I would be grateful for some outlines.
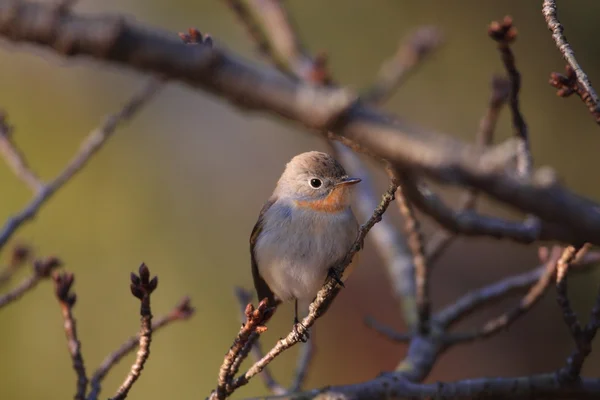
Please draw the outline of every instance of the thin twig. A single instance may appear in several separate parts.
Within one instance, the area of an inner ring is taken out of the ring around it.
[[[9,282],[13,276],[20,268],[24,266],[30,257],[31,251],[29,247],[21,245],[18,245],[13,248],[10,261],[7,267],[3,268],[0,272],[0,286],[1,286]]]
[[[424,241],[420,227],[411,205],[407,200],[401,183],[398,187],[395,196],[399,211],[403,217],[404,225],[404,230],[411,253],[414,267],[414,276],[416,292],[415,295],[415,302],[417,313],[417,330],[421,335],[425,335],[429,333],[430,312],[429,279],[429,268],[424,253]],[[389,175],[394,177],[394,172],[388,168]]]
[[[242,350],[234,361],[230,368],[230,376],[232,377],[236,375],[242,362],[246,359],[247,355],[251,352],[255,361],[261,360],[264,355],[260,344],[259,337],[260,335],[255,331],[250,337]],[[288,392],[285,387],[284,387],[277,382],[271,373],[270,368],[265,367],[260,375],[263,380],[266,387],[274,394],[284,394]],[[246,311],[248,304],[251,304],[252,300],[252,294],[248,291],[237,286],[235,292],[241,311],[240,315],[243,324],[247,320]]]
[[[57,177],[36,191],[36,195],[24,209],[8,220],[0,230],[0,249],[4,246],[20,226],[34,218],[38,211],[47,200],[85,167],[95,153],[99,151],[121,123],[130,119],[156,94],[163,82],[158,79],[153,79],[127,102],[119,112],[107,118],[101,126],[90,133],[80,146],[79,150],[76,154]]]
[[[491,82],[491,94],[486,112],[480,121],[479,128],[476,135],[475,144],[480,148],[484,148],[490,146],[493,142],[496,125],[501,111],[507,100],[510,92],[510,83],[506,78],[494,76]],[[432,266],[452,243],[458,236],[440,228],[426,243],[426,252],[428,265]],[[462,198],[459,203],[458,209],[463,211],[474,210],[479,192],[479,191],[473,188],[469,188]]]
[[[244,311],[246,318],[224,359],[219,371],[217,389],[212,392],[209,398],[222,400],[235,389],[230,388],[235,384],[232,382],[234,373],[233,368],[238,368],[242,361],[249,352],[252,347],[250,340],[255,341],[259,335],[268,329],[264,324],[270,317],[273,311],[268,305],[267,299],[263,299],[256,308],[250,303],[247,304]]]
[[[121,400],[126,398],[130,390],[134,384],[139,378],[150,353],[150,347],[152,336],[152,316],[150,302],[151,293],[156,289],[158,282],[158,277],[150,278],[150,272],[148,268],[144,263],[139,268],[139,276],[131,272],[131,283],[130,288],[133,295],[141,301],[140,309],[141,321],[141,327],[139,335],[139,349],[134,363],[131,368],[129,373],[122,385],[120,386],[115,395],[111,400]]]
[[[77,377],[75,400],[84,400],[86,394],[88,383],[88,379],[83,358],[81,352],[81,343],[78,338],[75,319],[72,313],[76,300],[76,295],[70,291],[74,280],[74,276],[71,272],[54,273],[53,278],[55,286],[55,294],[59,302],[64,322],[64,326],[69,352],[71,356],[73,368],[76,373]]]
[[[101,383],[110,370],[139,345],[140,339],[139,334],[128,338],[118,349],[107,356],[93,374],[90,380],[90,392],[86,400],[96,400],[101,390]],[[155,335],[157,331],[173,322],[187,320],[194,314],[195,310],[191,305],[189,297],[185,297],[167,314],[153,321],[152,326],[152,331]]]
[[[304,384],[316,352],[316,331],[314,326],[310,338],[301,346],[297,360],[297,363],[292,382],[288,391],[290,394],[301,390]]]
[[[390,220],[384,219],[370,231],[369,239],[376,249],[383,261],[396,297],[402,308],[402,314],[407,326],[416,326],[418,320],[415,305],[414,267],[412,254],[406,239]],[[379,200],[376,195],[372,179],[358,155],[343,144],[336,141],[330,141],[332,151],[335,156],[342,164],[350,175],[362,179],[356,190],[356,198],[357,214],[365,220],[377,206]]]
[[[505,298],[515,292],[530,287],[540,280],[547,270],[548,259],[545,259],[543,264],[529,271],[508,277],[494,283],[469,292],[450,305],[436,313],[435,320],[444,326],[449,327],[454,325],[482,307],[488,306],[498,300]],[[589,252],[583,257],[572,264],[576,272],[582,272],[594,264],[600,261],[600,252]]]
[[[36,195],[43,187],[43,183],[37,175],[29,166],[25,156],[16,145],[12,139],[13,129],[8,123],[4,114],[0,111],[0,153],[16,176],[24,182],[31,190]]]
[[[600,101],[587,76],[577,61],[573,50],[567,40],[563,32],[563,27],[557,17],[557,8],[555,0],[544,0],[542,11],[549,30],[552,32],[552,36],[558,49],[568,64],[567,75],[571,75],[569,71],[573,73],[576,83],[574,92],[578,94],[584,102],[597,123],[600,124]],[[565,97],[572,93],[559,91],[559,95]],[[557,87],[554,83],[557,76],[553,75],[550,82],[553,86]]]
[[[272,361],[284,351],[290,348],[300,341],[300,340],[314,323],[324,312],[331,303],[338,291],[337,281],[334,279],[329,279],[318,293],[315,300],[310,305],[308,314],[295,329],[290,332],[285,338],[279,340],[273,348],[260,360],[248,369],[245,373],[234,380],[232,384],[228,387],[228,395],[240,387],[248,383],[251,378],[259,373]],[[357,238],[349,251],[341,261],[332,267],[332,270],[336,272],[338,276],[342,276],[345,269],[351,262],[355,254],[361,250],[366,236],[373,226],[380,221],[383,215],[393,200],[397,186],[397,182],[391,182],[387,190],[383,195],[380,203],[371,216],[360,228]]]
[[[456,337],[454,341],[461,342],[486,338],[506,329],[532,308],[540,300],[552,281],[555,274],[561,253],[560,247],[554,247],[551,255],[544,265],[544,269],[537,280],[529,289],[525,296],[524,295],[517,305],[498,316],[487,321],[482,328],[475,332],[468,334],[461,334]],[[452,322],[456,322],[455,318]]]
[[[516,137],[520,140],[519,144],[517,162],[517,171],[520,176],[528,176],[532,173],[533,163],[530,147],[530,142],[527,124],[520,110],[519,98],[519,94],[521,87],[521,75],[516,66],[514,55],[509,45],[517,39],[517,31],[513,24],[512,17],[506,16],[502,22],[492,22],[489,27],[488,32],[489,36],[497,42],[498,46],[503,62],[511,83],[510,100],[509,102],[512,116],[512,122]]]
[[[442,37],[441,32],[437,28],[430,26],[424,26],[411,33],[407,39],[402,40],[396,53],[393,57],[382,65],[376,80],[373,85],[363,92],[360,97],[362,101],[374,103],[381,103],[387,100],[416,70],[429,55],[441,45],[442,41]]]
[[[26,279],[20,284],[8,293],[0,296],[0,309],[5,306],[18,299],[36,286],[42,280],[46,279],[51,276],[52,270],[61,266],[61,261],[54,257],[50,257],[43,260],[35,260],[33,268],[33,275]]]
[[[572,308],[568,295],[567,284],[569,270],[573,261],[580,258],[588,251],[590,246],[586,244],[581,246],[570,246],[564,249],[558,264],[556,280],[557,302],[561,309],[564,321],[568,328],[576,344],[576,350],[571,354],[567,360],[567,365],[558,371],[559,380],[571,382],[579,377],[585,358],[591,353],[591,340],[587,327],[583,328],[575,312]],[[595,332],[591,336],[595,336]]]
[[[414,335],[409,333],[398,332],[392,328],[388,326],[381,323],[372,317],[365,317],[365,324],[370,328],[374,330],[380,334],[394,341],[402,343],[408,343],[412,339]]]

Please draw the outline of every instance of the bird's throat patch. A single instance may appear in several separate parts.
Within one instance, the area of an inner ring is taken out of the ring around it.
[[[321,212],[337,213],[344,210],[347,206],[345,201],[345,197],[347,194],[347,188],[343,186],[339,186],[334,188],[324,199],[312,200],[304,200],[296,201],[296,205],[301,208],[306,208]]]

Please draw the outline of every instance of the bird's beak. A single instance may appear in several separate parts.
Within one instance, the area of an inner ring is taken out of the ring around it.
[[[358,183],[361,182],[361,179],[359,178],[345,177],[347,178],[343,178],[341,181],[337,182],[335,186],[340,186],[353,185]]]

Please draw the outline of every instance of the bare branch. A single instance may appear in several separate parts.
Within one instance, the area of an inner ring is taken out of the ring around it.
[[[395,294],[401,306],[404,319],[409,326],[415,326],[417,322],[416,308],[414,307],[415,301],[414,267],[412,255],[406,239],[390,221],[383,219],[371,231],[368,237],[376,248],[378,255],[382,257]],[[366,219],[377,206],[377,199],[371,178],[357,154],[339,142],[331,142],[336,158],[342,163],[349,174],[362,180],[360,185],[356,189],[356,200],[357,212],[361,217]]]
[[[517,39],[517,31],[513,24],[512,17],[506,16],[502,22],[492,22],[488,30],[489,36],[497,42],[500,53],[511,83],[510,98],[509,102],[512,115],[512,121],[515,132],[515,136],[519,139],[519,144],[517,162],[517,171],[520,176],[530,176],[533,166],[533,162],[531,154],[528,128],[524,118],[520,110],[519,99],[519,94],[521,87],[521,75],[516,66],[515,61],[515,57],[509,45]]]
[[[557,17],[557,8],[555,0],[544,0],[542,11],[549,29],[558,49],[568,64],[567,71],[567,77],[562,80],[559,74],[552,74],[550,81],[551,85],[559,89],[558,95],[562,97],[566,97],[574,92],[578,94],[588,108],[596,123],[600,124],[600,102],[598,96],[593,88],[589,79],[577,61],[573,50],[567,40],[563,32],[563,27]]]
[[[494,76],[491,83],[492,90],[487,109],[485,114],[480,121],[479,128],[476,135],[475,143],[479,148],[484,149],[491,145],[493,141],[496,125],[501,111],[508,98],[510,91],[510,82],[506,79],[502,77]],[[426,246],[427,262],[431,267],[443,253],[452,243],[458,236],[442,229],[440,229],[427,241]],[[462,197],[459,203],[458,209],[462,211],[474,210],[479,192],[471,187]]]
[[[316,352],[316,331],[314,326],[310,338],[301,347],[299,351],[300,353],[298,358],[293,380],[288,391],[291,393],[301,390],[304,384]]]
[[[444,326],[452,326],[479,309],[523,289],[531,287],[543,277],[548,268],[548,260],[544,260],[544,264],[540,265],[532,270],[505,278],[499,281],[475,290],[466,294],[450,305],[436,313],[435,319]],[[600,253],[596,252],[590,252],[572,265],[576,272],[583,272],[595,263],[600,262]]]
[[[10,292],[0,296],[0,309],[5,306],[16,300],[35,287],[41,280],[49,278],[53,270],[61,266],[61,261],[54,257],[50,257],[43,260],[35,260],[33,268],[33,275],[25,280]]]
[[[369,327],[377,332],[382,335],[393,341],[403,343],[408,343],[414,336],[414,335],[407,333],[398,332],[390,327],[379,322],[370,316],[365,319],[365,324]]]
[[[126,356],[139,346],[140,338],[139,334],[128,339],[115,351],[107,356],[93,374],[90,381],[90,392],[87,398],[89,400],[96,400],[101,390],[101,383],[110,370]],[[153,336],[160,329],[176,321],[183,321],[188,319],[194,314],[195,310],[191,305],[189,297],[185,297],[167,314],[155,320],[152,324],[152,328]]]
[[[264,354],[261,347],[258,333],[254,332],[249,338],[243,349],[240,352],[230,368],[230,376],[232,377],[236,375],[242,362],[246,359],[247,355],[251,352],[255,361],[255,362],[263,358]],[[266,387],[274,394],[284,394],[288,392],[285,387],[284,387],[277,382],[271,373],[269,368],[265,367],[260,374]],[[245,289],[237,287],[235,291],[240,306],[242,323],[243,325],[247,319],[246,314],[247,305],[252,303],[252,294]]]
[[[270,317],[273,312],[272,308],[268,307],[268,303],[267,299],[263,299],[256,309],[250,302],[246,305],[244,313],[246,317],[246,321],[243,324],[231,347],[225,356],[224,360],[219,372],[217,389],[212,392],[210,396],[211,399],[225,399],[235,388],[235,383],[232,382],[234,373],[233,368],[237,369],[252,347],[252,341],[256,341],[259,335],[268,329],[264,324]],[[241,356],[240,361],[236,360]],[[242,351],[245,354],[241,355]]]
[[[428,333],[430,328],[429,324],[431,308],[429,294],[429,267],[425,258],[424,251],[424,243],[422,233],[420,227],[413,210],[404,193],[402,183],[398,188],[395,196],[397,205],[404,220],[404,230],[412,256],[413,263],[415,272],[414,277],[416,290],[415,295],[415,302],[417,313],[417,331],[423,335]],[[395,173],[389,168],[389,173],[392,177]]]
[[[383,64],[376,80],[373,85],[361,94],[361,99],[366,102],[377,103],[381,103],[387,100],[416,70],[428,56],[442,44],[442,37],[441,33],[437,28],[430,26],[425,26],[419,28],[415,31],[406,39],[402,41],[395,55]]]
[[[450,137],[431,132],[418,132],[405,126],[396,118],[355,102],[355,96],[346,90],[335,87],[319,87],[295,80],[263,67],[257,67],[235,57],[223,49],[201,45],[187,46],[156,30],[137,27],[122,20],[99,17],[80,16],[73,13],[59,19],[53,18],[49,7],[44,4],[21,1],[0,3],[0,35],[15,41],[26,41],[49,47],[72,56],[85,55],[146,71],[162,73],[166,78],[178,79],[226,98],[242,107],[264,110],[301,123],[321,133],[333,131],[337,138],[378,158],[389,160],[396,167],[407,168],[413,172],[425,174],[442,182],[476,188],[500,201],[555,224],[557,234],[548,239],[572,243],[583,241],[600,244],[600,209],[597,203],[566,190],[557,181],[556,176],[547,169],[542,169],[528,178],[517,177],[508,171],[499,171],[494,163],[490,164],[490,150],[483,152]]]
[[[72,360],[73,368],[77,376],[77,380],[75,400],[84,400],[87,391],[88,379],[83,358],[81,352],[81,343],[78,338],[75,320],[72,311],[76,301],[76,295],[70,291],[74,280],[74,275],[71,273],[64,272],[54,274],[53,279],[55,286],[55,294],[60,304],[69,351]]]
[[[523,400],[532,398],[594,400],[600,391],[600,379],[583,378],[578,382],[571,385],[562,385],[554,373],[511,378],[501,377],[483,378],[444,383],[418,384],[399,377],[399,373],[389,373],[368,382],[344,386],[331,386],[297,394],[295,398],[317,398],[321,400],[346,399],[361,400],[374,400],[394,398],[427,399],[445,399],[462,400],[491,398],[498,399]]]
[[[100,127],[91,132],[81,145],[77,153],[56,178],[36,191],[36,195],[27,206],[16,215],[9,219],[0,230],[0,249],[4,246],[20,226],[34,218],[38,211],[52,196],[78,173],[90,160],[93,155],[98,152],[115,131],[119,124],[130,119],[148,102],[161,86],[161,80],[151,80],[144,88],[130,99],[118,113],[108,117]],[[5,3],[1,3],[0,8],[0,16],[1,16]]]
[[[550,284],[555,273],[561,252],[559,247],[553,248],[552,254],[543,267],[544,269],[535,283],[529,289],[525,296],[521,299],[517,305],[498,316],[486,322],[481,329],[470,334],[463,334],[459,335],[455,338],[455,342],[462,342],[489,337],[506,329],[526,313],[540,300]],[[452,318],[444,322],[456,323],[458,319]],[[492,296],[487,292],[487,301],[489,302]],[[461,317],[467,316],[467,313],[463,313]],[[523,283],[514,281],[511,283]],[[508,290],[505,285],[504,290]]]
[[[27,161],[24,155],[15,144],[12,139],[13,128],[8,125],[5,115],[0,112],[0,153],[3,157],[15,175],[25,183],[31,190],[35,194],[42,190],[43,184],[39,177],[31,170]]]
[[[141,301],[140,311],[141,319],[141,327],[139,335],[139,347],[136,359],[128,375],[111,400],[121,400],[126,398],[131,388],[139,378],[150,353],[150,347],[152,336],[152,317],[150,302],[151,293],[156,289],[158,282],[158,277],[150,278],[150,272],[147,266],[143,262],[139,268],[139,276],[131,272],[131,283],[130,288],[133,295]]]
[[[588,327],[583,328],[571,306],[567,290],[567,279],[570,267],[575,260],[579,259],[588,251],[590,246],[586,244],[581,246],[570,246],[565,248],[558,263],[556,278],[557,301],[562,311],[564,321],[568,328],[576,344],[576,351],[568,358],[566,366],[559,370],[558,376],[561,381],[571,382],[579,378],[580,372],[586,357],[591,353],[591,340],[595,335],[596,328],[592,328],[593,332],[588,331]]]
[[[519,242],[528,244],[538,240],[548,240],[561,237],[563,242],[572,235],[561,227],[548,223],[539,224],[532,219],[528,219],[523,222],[514,222],[490,216],[481,215],[471,210],[461,210],[455,211],[448,207],[437,195],[424,185],[416,182],[406,174],[402,179],[404,191],[413,204],[426,214],[430,216],[437,222],[452,232],[468,236],[487,236],[510,239]]]

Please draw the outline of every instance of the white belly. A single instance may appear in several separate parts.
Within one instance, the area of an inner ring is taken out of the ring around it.
[[[256,243],[255,250],[259,273],[277,297],[284,301],[295,299],[305,302],[312,301],[325,281],[329,268],[344,256],[356,238],[358,227],[356,220],[350,209],[334,214],[329,214],[318,212],[308,212],[298,208],[274,205],[267,212],[264,219],[265,223]]]

